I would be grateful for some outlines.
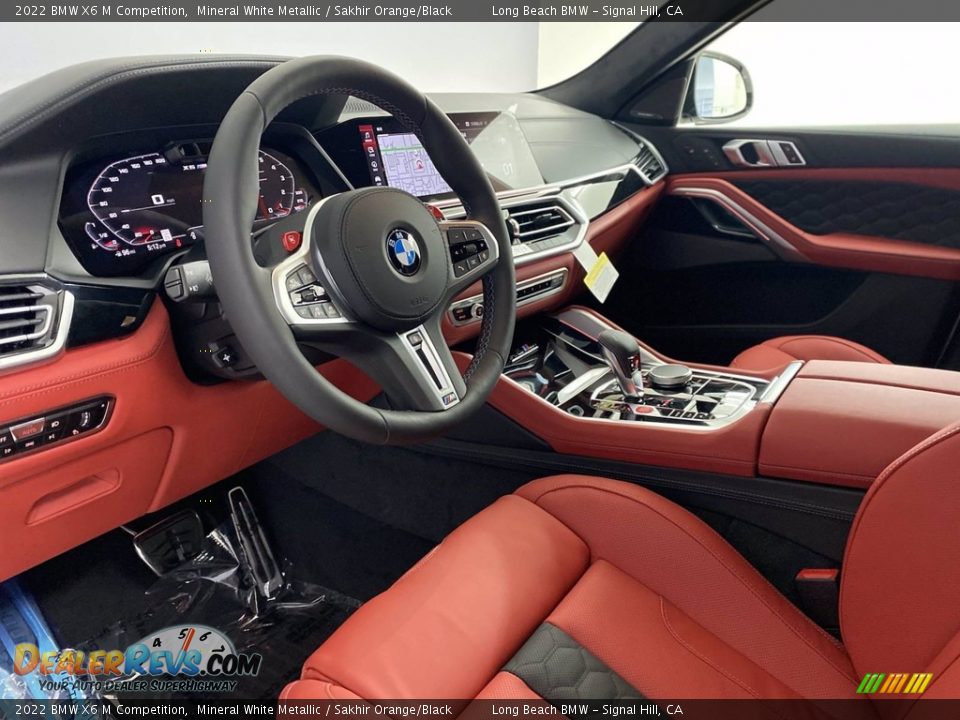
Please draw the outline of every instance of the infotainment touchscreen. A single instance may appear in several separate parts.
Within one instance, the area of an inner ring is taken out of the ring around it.
[[[417,136],[402,129],[393,121],[382,121],[357,124],[362,149],[372,185],[396,187],[421,198],[436,198],[451,194],[451,188],[441,176]],[[507,112],[451,114],[450,118],[461,132],[490,178],[495,190],[503,190],[530,187],[542,184],[543,180],[525,136],[515,117]]]

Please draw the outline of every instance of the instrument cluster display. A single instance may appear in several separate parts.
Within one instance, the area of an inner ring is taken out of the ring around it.
[[[207,165],[207,156],[197,144],[172,145],[164,151],[147,152],[86,164],[69,173],[62,200],[59,219],[61,230],[85,269],[93,275],[104,276],[137,274],[156,258],[203,240],[202,200],[204,171]],[[306,209],[312,202],[315,192],[293,159],[277,151],[264,148],[259,153],[259,202],[253,229]]]

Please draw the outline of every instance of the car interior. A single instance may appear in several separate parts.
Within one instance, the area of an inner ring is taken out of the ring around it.
[[[723,25],[644,23],[598,62],[566,81],[533,93],[423,93],[387,69],[346,57],[148,56],[76,64],[0,94],[0,578],[28,589],[61,648],[110,647],[177,623],[229,624],[271,662],[251,693],[279,699],[506,698],[555,701],[580,698],[848,699],[861,717],[877,717],[876,703],[857,691],[866,673],[925,672],[924,699],[960,694],[956,465],[960,452],[960,139],[911,127],[759,129],[709,122],[696,91],[707,62],[732,67],[750,99],[749,74],[733,59],[702,51]]]

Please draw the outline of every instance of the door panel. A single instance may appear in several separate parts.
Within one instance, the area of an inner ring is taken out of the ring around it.
[[[960,170],[941,167],[945,160],[960,160],[960,138],[832,132],[764,133],[758,130],[634,128],[658,145],[672,168],[667,194],[626,256],[619,261],[624,275],[643,282],[620,282],[602,310],[614,320],[670,356],[722,364],[748,346],[772,337],[795,334],[837,335],[868,345],[897,363],[952,366],[953,338],[959,307],[955,281],[960,278]],[[727,141],[743,137],[793,141],[808,164],[797,167],[737,169],[722,150]]]

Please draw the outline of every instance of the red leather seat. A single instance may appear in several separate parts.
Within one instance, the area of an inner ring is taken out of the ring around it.
[[[457,529],[385,593],[365,604],[305,662],[301,679],[286,687],[282,698],[450,699],[701,698],[855,698],[860,679],[868,672],[932,672],[925,698],[960,695],[960,624],[957,517],[960,488],[954,476],[960,445],[960,423],[925,441],[893,464],[878,478],[863,502],[849,539],[842,576],[841,619],[843,645],[817,627],[773,588],[721,537],[690,513],[650,491],[626,483],[570,474],[538,480],[499,500]],[[846,715],[875,716],[871,701],[843,708]]]
[[[729,367],[748,370],[761,371],[779,369],[796,360],[829,360],[886,363],[891,362],[878,353],[861,344],[838,337],[809,335],[785,336],[771,339],[747,349],[735,357]]]

